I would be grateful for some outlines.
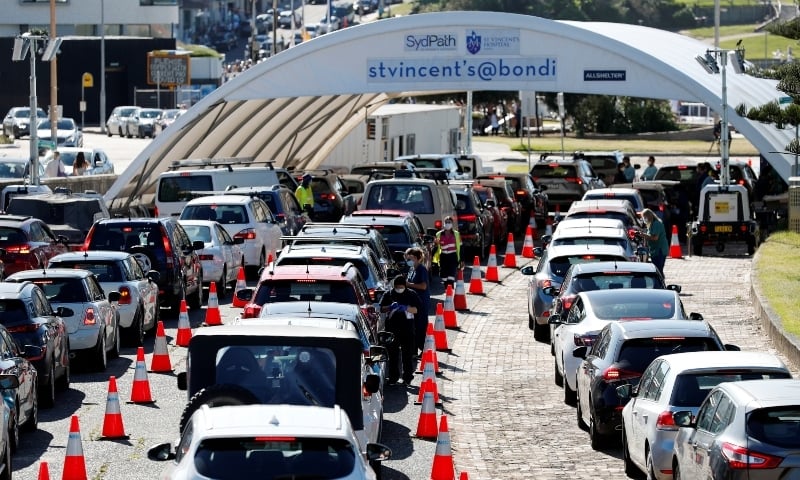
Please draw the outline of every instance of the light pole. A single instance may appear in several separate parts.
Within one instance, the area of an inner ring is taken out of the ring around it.
[[[51,137],[57,148],[57,141],[58,113],[57,108],[58,104],[57,89],[57,60],[55,56],[50,63],[50,109]],[[50,38],[56,38],[56,17],[55,0],[50,0]]]
[[[101,133],[106,133],[105,115],[106,107],[106,76],[105,69],[106,65],[105,58],[105,25],[104,6],[105,0],[100,0],[101,30],[101,43],[100,60],[101,64],[100,69],[100,90],[99,109],[100,107],[99,117]]]

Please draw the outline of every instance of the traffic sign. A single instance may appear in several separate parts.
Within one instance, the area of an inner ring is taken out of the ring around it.
[[[53,150],[57,147],[56,146],[55,142],[51,141],[43,140],[38,140],[38,147],[40,148],[44,148],[48,149]]]
[[[90,72],[86,72],[82,74],[82,79],[83,87],[86,88],[92,88],[93,86],[93,76]]]

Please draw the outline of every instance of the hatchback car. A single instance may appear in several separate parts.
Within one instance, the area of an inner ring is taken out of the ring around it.
[[[610,443],[618,443],[621,425],[621,412],[626,402],[617,396],[616,388],[625,384],[636,384],[644,371],[654,359],[664,354],[703,351],[739,350],[736,346],[723,344],[713,327],[705,321],[662,320],[658,321],[614,321],[605,326],[592,346],[575,346],[573,356],[583,359],[577,371],[577,419],[579,427],[589,430],[591,447],[596,450],[606,447]],[[639,312],[622,312],[626,315],[634,315]]]
[[[296,235],[300,230],[309,220],[307,215],[300,206],[293,192],[284,185],[280,184],[261,187],[256,186],[252,187],[237,187],[226,191],[225,194],[236,195],[245,195],[256,196],[264,201],[275,217],[281,229],[282,234],[290,236]]]
[[[774,355],[760,352],[692,352],[666,355],[656,358],[645,371],[636,387],[625,385],[618,388],[617,394],[625,400],[630,399],[622,411],[622,442],[626,473],[630,476],[644,471],[650,479],[672,480],[672,463],[674,440],[679,430],[673,419],[673,412],[690,410],[695,416],[702,402],[713,388],[723,382],[750,380],[791,378],[791,373],[783,362]]]
[[[586,160],[606,185],[612,185],[615,175],[618,171],[619,165],[623,163],[624,154],[618,150],[613,151],[577,151],[573,153],[573,158],[578,159]],[[641,168],[638,164],[634,168]]]
[[[394,179],[374,180],[367,184],[359,209],[376,211],[381,210],[409,211],[414,213],[420,220],[424,227],[424,232],[441,230],[445,217],[457,218],[455,194],[449,189],[447,185],[436,180],[402,177],[401,174],[410,174],[414,172],[401,170],[396,172]]]
[[[490,245],[494,242],[494,216],[489,210],[483,207],[483,203],[470,185],[463,185],[451,184],[450,187],[456,194],[457,201],[456,208],[458,215],[458,223],[457,228],[460,235],[462,247],[462,254],[466,260],[477,256],[483,259],[488,255]]]
[[[214,195],[195,199],[188,202],[181,212],[179,220],[209,220],[219,222],[232,238],[243,238],[245,242],[241,245],[244,255],[244,266],[255,272],[266,264],[269,257],[276,258],[281,246],[281,230],[268,206],[259,198],[241,195]]]
[[[91,271],[80,269],[50,268],[16,273],[5,280],[9,282],[31,282],[40,287],[53,308],[63,307],[72,310],[73,315],[62,315],[68,333],[71,352],[84,356],[91,370],[102,372],[106,370],[108,357],[115,358],[119,355],[121,345],[120,340],[119,315],[115,304],[121,299],[118,291],[104,292],[95,275]]]
[[[172,217],[159,218],[117,218],[101,220],[94,224],[88,234],[83,249],[84,251],[101,250],[124,251],[132,254],[145,272],[155,270],[159,272],[158,287],[158,298],[161,306],[170,308],[171,315],[176,318],[179,314],[181,300],[185,298],[189,307],[196,309],[201,309],[203,298],[203,270],[197,252],[206,247],[202,241],[192,242],[181,225]]]
[[[56,124],[56,132],[57,138],[55,144],[57,148],[64,147],[83,147],[83,134],[74,119],[65,117],[58,120]],[[52,137],[51,124],[50,119],[43,119],[37,126],[37,136],[40,141],[53,141]],[[40,146],[40,155],[45,152]]]
[[[8,112],[4,118],[3,123],[3,134],[9,137],[20,138],[30,135],[31,112],[29,107],[13,107]],[[37,108],[36,113],[37,122],[48,118],[47,115],[42,108]]]
[[[8,421],[3,433],[7,431],[12,451],[16,451],[19,444],[19,430],[34,431],[38,428],[38,373],[33,364],[27,357],[41,356],[40,347],[30,346],[22,349],[4,326],[0,325],[0,394],[6,407],[11,409],[4,417]],[[9,377],[13,377],[17,381],[9,382]]]
[[[388,447],[373,443],[367,444],[365,454],[361,454],[359,444],[347,415],[339,406],[257,405],[236,405],[212,408],[205,406],[194,413],[177,446],[167,443],[152,447],[148,452],[148,459],[159,461],[171,461],[159,478],[175,480],[197,480],[209,478],[256,478],[268,473],[269,478],[305,478],[355,480],[373,480],[378,478],[368,462],[390,459],[391,453]]]
[[[534,338],[540,341],[547,341],[549,334],[548,320],[555,290],[559,288],[570,266],[574,264],[607,261],[613,261],[624,262],[628,260],[624,249],[615,245],[593,245],[585,246],[566,245],[550,247],[544,251],[536,267],[529,265],[522,268],[519,273],[530,277],[528,283],[528,327],[534,331]]]
[[[574,202],[566,214],[564,218],[609,218],[621,220],[627,229],[634,229],[642,227],[643,223],[630,202],[626,200],[607,200],[586,200]]]
[[[237,281],[239,269],[244,266],[244,254],[240,245],[244,244],[244,239],[240,237],[232,238],[228,232],[216,221],[200,220],[178,220],[192,241],[204,241],[205,247],[197,252],[202,265],[205,281],[209,284],[215,282],[219,299],[227,295],[228,288]]]
[[[580,159],[555,159],[543,154],[539,162],[533,165],[530,173],[536,183],[546,186],[549,204],[559,208],[563,211],[567,210],[573,202],[581,199],[587,190],[605,187],[605,184],[587,161]]]
[[[118,106],[113,109],[106,122],[106,132],[109,137],[116,134],[122,137],[125,133],[124,125],[128,118],[132,116],[139,108],[135,106]]]
[[[623,228],[603,228],[591,226],[591,222],[584,228],[571,228],[557,229],[555,233],[551,236],[546,235],[542,237],[542,241],[545,247],[563,245],[585,245],[594,244],[617,245],[625,249],[627,257],[631,261],[638,261],[647,255],[647,249],[639,250],[641,247],[632,241],[629,231]]]
[[[639,191],[634,188],[624,188],[618,185],[614,185],[613,187],[596,189],[586,192],[581,200],[628,200],[636,211],[639,215],[643,209],[646,208],[644,200]]]
[[[694,313],[687,315],[677,292],[663,289],[653,289],[627,288],[617,291],[616,287],[611,289],[597,290],[588,290],[577,294],[567,315],[551,315],[549,322],[555,327],[553,334],[555,379],[557,385],[564,385],[564,402],[571,405],[575,403],[576,382],[577,372],[580,360],[571,354],[576,346],[591,346],[605,325],[613,321],[627,321],[632,319],[645,321],[676,320],[702,320],[702,315]]]
[[[314,243],[365,245],[369,246],[375,253],[388,278],[396,277],[399,267],[395,260],[392,249],[387,243],[385,238],[378,229],[371,225],[332,223],[310,223],[303,226],[293,239],[285,239],[293,244]]]
[[[673,478],[725,478],[738,480],[794,479],[800,471],[800,466],[795,460],[800,454],[800,381],[792,379],[777,379],[721,383],[711,391],[702,404],[695,419],[689,411],[675,412],[673,417],[680,430],[674,442]]]
[[[120,295],[117,308],[123,344],[134,347],[143,345],[145,333],[155,328],[159,315],[158,282],[161,274],[155,270],[144,271],[133,255],[126,252],[100,251],[72,252],[55,256],[49,261],[48,268],[64,268],[83,269],[93,272],[105,292],[117,291]]]
[[[74,316],[72,309],[61,307],[54,310],[41,288],[31,282],[17,283],[1,282],[0,287],[0,321],[6,328],[18,345],[25,349],[26,358],[33,363],[38,375],[38,401],[40,406],[48,408],[54,406],[56,389],[65,390],[70,386],[70,345],[66,326],[63,318]]]
[[[529,173],[493,173],[478,175],[475,179],[502,179],[509,183],[517,199],[521,203],[523,221],[529,222],[534,218],[540,228],[544,227],[549,214],[549,202],[547,193],[544,191],[547,187],[539,185],[532,179]]]
[[[68,239],[63,236],[56,236],[43,221],[29,216],[11,215],[0,215],[0,259],[4,265],[5,276],[21,271],[35,269],[44,267],[49,259],[56,255],[68,252]]]

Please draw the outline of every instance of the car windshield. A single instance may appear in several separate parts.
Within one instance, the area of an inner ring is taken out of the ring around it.
[[[66,260],[58,261],[49,262],[49,268],[69,268],[89,270],[96,275],[99,282],[123,282],[127,280],[124,277],[122,269],[119,262],[111,260],[107,261],[91,260],[84,261],[78,260]]]
[[[656,172],[655,179],[656,180],[691,181],[694,177],[696,172],[696,167],[680,166],[676,167],[662,167]]]
[[[145,110],[141,111],[139,116],[143,118],[157,118],[160,116],[161,112],[158,110]]]
[[[0,227],[0,246],[4,246],[17,245],[22,244],[27,242],[27,238],[23,230],[15,228],[7,227]]]
[[[546,164],[534,165],[532,171],[533,178],[557,178],[576,177],[576,170],[574,166],[566,165],[562,165],[555,163],[557,164]]]
[[[160,254],[159,256],[164,254],[164,244],[158,224],[148,223],[133,223],[129,224],[123,223],[113,223],[109,224],[95,224],[93,233],[90,240],[89,245],[89,250],[102,250],[123,251],[134,247],[141,246],[151,249]]]
[[[631,288],[638,288],[659,289],[664,288],[663,282],[655,273],[611,272],[599,272],[579,275],[573,278],[572,287],[572,291],[576,293],[584,291]]]
[[[213,383],[238,385],[249,390],[264,404],[314,405],[332,408],[336,402],[336,358],[332,350],[324,347],[268,345],[224,346],[217,351],[215,359],[215,378]]]
[[[599,297],[593,297],[591,302],[594,313],[597,318],[605,320],[635,320],[666,319],[675,318],[676,309],[680,307],[675,304],[674,298],[664,299],[641,298],[637,299],[626,299],[625,303],[618,299],[612,299],[610,295]],[[621,283],[618,283],[610,288],[622,288]]]
[[[672,336],[666,337],[629,339],[622,345],[617,362],[624,370],[642,373],[652,361],[659,356],[677,353],[704,351],[718,351],[719,347],[711,338],[701,337],[687,337]]]
[[[790,405],[770,408],[765,408],[753,411],[747,418],[747,431],[750,436],[764,443],[787,449],[800,449],[800,405]]]
[[[4,325],[9,325],[23,322],[27,322],[29,318],[28,313],[22,300],[16,299],[0,299],[0,322]]]
[[[79,303],[88,301],[87,294],[80,278],[56,278],[50,277],[46,278],[29,279],[43,290],[48,300],[52,303]]]
[[[726,368],[718,371],[693,373],[685,373],[677,376],[670,401],[671,405],[678,407],[699,407],[710,391],[719,384],[725,382],[736,382],[745,380],[778,379],[792,378],[788,372],[767,371],[763,372],[751,369]]]
[[[353,286],[348,281],[329,281],[317,279],[307,279],[303,280],[267,280],[261,283],[256,293],[254,303],[261,305],[268,303],[274,303],[292,301],[324,301],[337,303],[358,304]]]
[[[188,205],[182,210],[180,220],[214,220],[224,225],[229,224],[244,224],[249,223],[249,218],[246,209],[243,205]]]
[[[599,194],[589,191],[584,195],[583,200],[602,200],[606,199],[623,200],[628,200],[634,208],[639,209],[643,206],[639,205],[638,198],[634,195],[627,194],[609,193],[599,193]]]
[[[7,161],[0,161],[0,178],[22,178],[25,176],[26,172],[27,161],[13,161],[15,162]]]
[[[620,238],[585,237],[580,238],[559,238],[552,241],[552,246],[565,245],[616,245],[621,247],[627,249],[628,243],[626,239]]]
[[[166,202],[187,201],[195,197],[192,192],[213,191],[212,179],[210,175],[191,175],[189,176],[180,176],[161,178],[158,190],[158,200],[161,202]]]
[[[194,459],[194,464],[197,471],[201,476],[222,480],[237,480],[241,478],[257,478],[267,480],[296,478],[321,480],[345,478],[354,470],[356,453],[352,444],[342,439],[312,437],[280,436],[262,437],[214,438],[202,440],[198,446]]]
[[[209,243],[212,241],[211,234],[211,230],[209,226],[205,225],[190,225],[182,224],[185,231],[190,238],[191,241],[201,241],[205,243]]]
[[[71,130],[75,128],[74,122],[70,119],[61,119],[57,121],[57,129],[62,130]],[[38,124],[37,129],[42,130],[51,129],[51,124],[50,120],[44,120]]]
[[[571,265],[575,264],[588,263],[602,261],[625,261],[624,259],[614,255],[582,254],[577,254],[573,255],[570,255],[552,258],[549,262],[549,268],[552,273],[557,276],[563,278]]]
[[[412,242],[408,231],[404,226],[396,225],[380,225],[375,227],[383,236],[387,244],[392,245],[410,245]]]

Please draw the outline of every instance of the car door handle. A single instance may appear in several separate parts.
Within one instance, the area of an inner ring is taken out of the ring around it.
[[[644,422],[647,422],[648,418],[648,416],[649,415],[646,414],[642,415],[642,418]]]

